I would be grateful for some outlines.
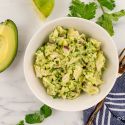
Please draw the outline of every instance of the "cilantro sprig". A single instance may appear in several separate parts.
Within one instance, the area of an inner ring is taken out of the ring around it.
[[[20,120],[22,121],[18,121],[20,122],[15,125],[24,125],[24,120]]]
[[[115,6],[115,1],[113,0],[98,0],[99,3],[103,13],[101,17],[98,18],[97,23],[98,24],[103,27],[103,28],[107,30],[107,31],[112,37],[114,34],[113,22],[117,22],[118,21],[120,17],[125,16],[125,10],[121,10],[117,12],[111,13],[110,14],[106,12],[105,11],[103,7],[105,7],[111,10],[113,10]],[[106,2],[104,3],[109,2],[109,5],[108,3],[106,4],[102,4],[102,1]],[[110,4],[110,8],[109,6]]]
[[[26,123],[33,124],[37,123],[41,123],[44,119],[44,115],[42,113],[42,115],[38,112],[34,112],[36,113],[26,115],[25,118]]]
[[[100,17],[98,19],[96,23],[98,24],[107,30],[112,37],[114,34],[113,22],[115,21],[116,23],[118,21],[120,17],[125,16],[125,10],[122,10],[114,13],[110,13],[112,14],[105,13]]]
[[[43,122],[45,118],[46,118],[52,115],[52,110],[49,106],[45,105],[43,105],[40,109],[40,110],[36,112],[31,114],[27,114],[25,117],[25,122],[29,124],[34,124]],[[21,121],[16,125],[24,125],[24,120],[23,120]]]
[[[96,9],[97,9],[97,5],[93,2],[92,2],[88,4],[84,4],[86,3],[79,1],[81,0],[72,0],[72,4],[69,8],[70,12],[68,15],[70,16],[79,17],[87,19],[91,19],[95,17]]]
[[[103,28],[107,30],[107,31],[112,37],[114,34],[114,32],[113,23],[118,21],[120,18],[121,17],[125,16],[125,10],[121,10],[117,12],[110,13],[106,12],[108,10],[106,9],[111,10],[113,10],[114,9],[116,5],[115,4],[115,0],[93,0],[97,2],[94,2],[91,2],[87,4],[84,4],[86,3],[79,1],[81,0],[72,0],[71,4],[69,8],[69,14],[67,15],[74,17],[78,17],[90,20],[91,19],[95,18],[97,6],[97,4],[98,2],[98,5],[102,11],[102,15],[97,19],[96,23],[103,27]]]
[[[40,113],[42,116],[43,114],[46,119],[48,117],[51,116],[52,112],[51,108],[46,105],[45,105],[40,108]]]
[[[103,6],[110,10],[113,10],[116,5],[115,6],[115,1],[113,0],[98,0],[98,1],[101,5],[102,6]]]
[[[111,36],[114,35],[113,24],[109,14],[106,13],[104,14],[100,17],[98,19],[96,23],[98,24],[107,30]]]

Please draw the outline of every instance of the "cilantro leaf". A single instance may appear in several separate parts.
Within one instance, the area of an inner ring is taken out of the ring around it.
[[[120,17],[125,16],[125,10],[120,10],[120,11],[112,13],[111,14],[105,13],[100,17],[99,17],[97,22],[96,23],[98,24],[108,31],[108,32],[112,37],[114,35],[113,22],[114,21],[118,21]]]
[[[115,1],[113,0],[99,0],[97,1],[101,4],[100,5],[105,7],[110,10],[113,10],[115,6]]]
[[[52,109],[48,106],[47,105],[43,105],[40,109],[40,113],[42,116],[43,114],[45,118],[49,117],[52,113]]]
[[[27,114],[25,117],[25,122],[30,124],[41,123],[44,119],[48,117],[52,114],[52,110],[49,106],[45,105],[43,105],[38,112],[36,112],[32,114]],[[24,125],[24,120],[23,120],[21,121],[16,125]]]
[[[38,112],[37,112],[33,114],[29,114],[25,116],[25,119],[26,123],[33,124],[37,123],[41,123],[44,119],[44,115],[42,115]]]
[[[24,120],[22,120],[17,124],[15,125],[24,125]]]
[[[110,18],[112,18],[112,21],[118,21],[120,17],[121,17],[125,16],[125,10],[120,10],[120,11],[112,13],[111,15],[110,13]]]
[[[71,6],[69,8],[70,13],[68,15],[70,16],[83,18],[87,19],[91,19],[95,17],[97,7],[96,3],[92,2],[88,3],[90,4],[84,4],[86,3],[79,1],[81,0],[72,0]]]
[[[97,22],[96,23],[103,27],[103,28],[107,30],[107,31],[112,37],[114,35],[114,31],[113,27],[112,20],[109,14],[106,13],[104,14],[100,17],[99,17]]]

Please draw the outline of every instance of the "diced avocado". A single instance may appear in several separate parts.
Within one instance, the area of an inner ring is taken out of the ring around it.
[[[33,4],[34,4],[37,11],[42,19],[48,17],[53,9],[54,5],[54,2],[56,1],[52,0],[33,0]]]
[[[77,80],[79,80],[77,79],[81,76],[83,68],[82,70],[82,66],[76,65],[73,75],[76,81]]]
[[[103,62],[105,62],[105,58],[103,52],[99,52],[101,53],[98,53],[98,57],[96,61],[96,65],[97,71],[99,71],[104,67],[105,63]]]
[[[17,28],[14,22],[13,21],[8,19],[9,20],[7,20],[4,22],[0,23],[0,72],[4,71],[13,61],[16,55],[18,46],[18,33]]]
[[[48,37],[48,42],[47,42],[38,49],[35,54],[34,66],[35,70],[36,77],[39,78],[43,85],[46,90],[47,94],[55,98],[70,99],[74,99],[78,97],[82,92],[86,92],[88,94],[93,95],[99,93],[99,86],[103,84],[103,80],[102,78],[103,74],[103,70],[105,69],[106,58],[105,55],[102,50],[101,46],[101,42],[89,36],[89,37],[83,33],[81,33],[73,28],[65,28],[61,26],[57,26],[50,34]]]

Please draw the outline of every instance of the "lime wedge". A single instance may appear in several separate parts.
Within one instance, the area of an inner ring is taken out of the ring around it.
[[[43,19],[49,16],[52,11],[54,6],[54,2],[56,1],[52,0],[33,0],[33,4],[34,4],[37,11],[42,19]]]

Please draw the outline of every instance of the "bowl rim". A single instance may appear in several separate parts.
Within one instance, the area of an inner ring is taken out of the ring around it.
[[[25,66],[26,60],[27,51],[30,45],[30,44],[38,34],[38,33],[42,31],[42,29],[43,29],[50,24],[52,24],[59,21],[64,20],[72,19],[84,21],[87,23],[91,23],[92,24],[97,25],[97,27],[101,29],[109,38],[110,36],[110,38],[112,42],[112,44],[115,50],[115,55],[118,55],[117,49],[117,48],[113,40],[113,39],[106,30],[99,25],[94,22],[93,22],[89,20],[76,17],[60,17],[62,18],[57,18],[53,20],[46,22],[39,28],[37,32],[33,35],[28,44],[25,51],[24,58],[23,67],[25,79],[28,85],[28,86],[34,95],[43,103],[44,103],[53,108],[61,111],[81,111],[89,108],[97,104],[97,103],[105,98],[111,90],[113,87],[117,78],[118,74],[117,72],[116,72],[114,76],[115,76],[114,79],[112,86],[111,84],[110,87],[111,89],[110,89],[107,91],[106,91],[104,95],[99,98],[94,102],[92,103],[94,104],[89,104],[85,107],[87,108],[81,108],[77,107],[70,109],[64,108],[64,109],[57,107],[53,105],[53,107],[50,103],[46,103],[46,101],[40,98],[42,97],[38,96],[38,95],[30,85],[30,84],[27,77],[26,76],[26,70]],[[115,60],[117,64],[117,71],[118,71],[119,64],[118,60],[118,56],[117,56],[116,60]]]

